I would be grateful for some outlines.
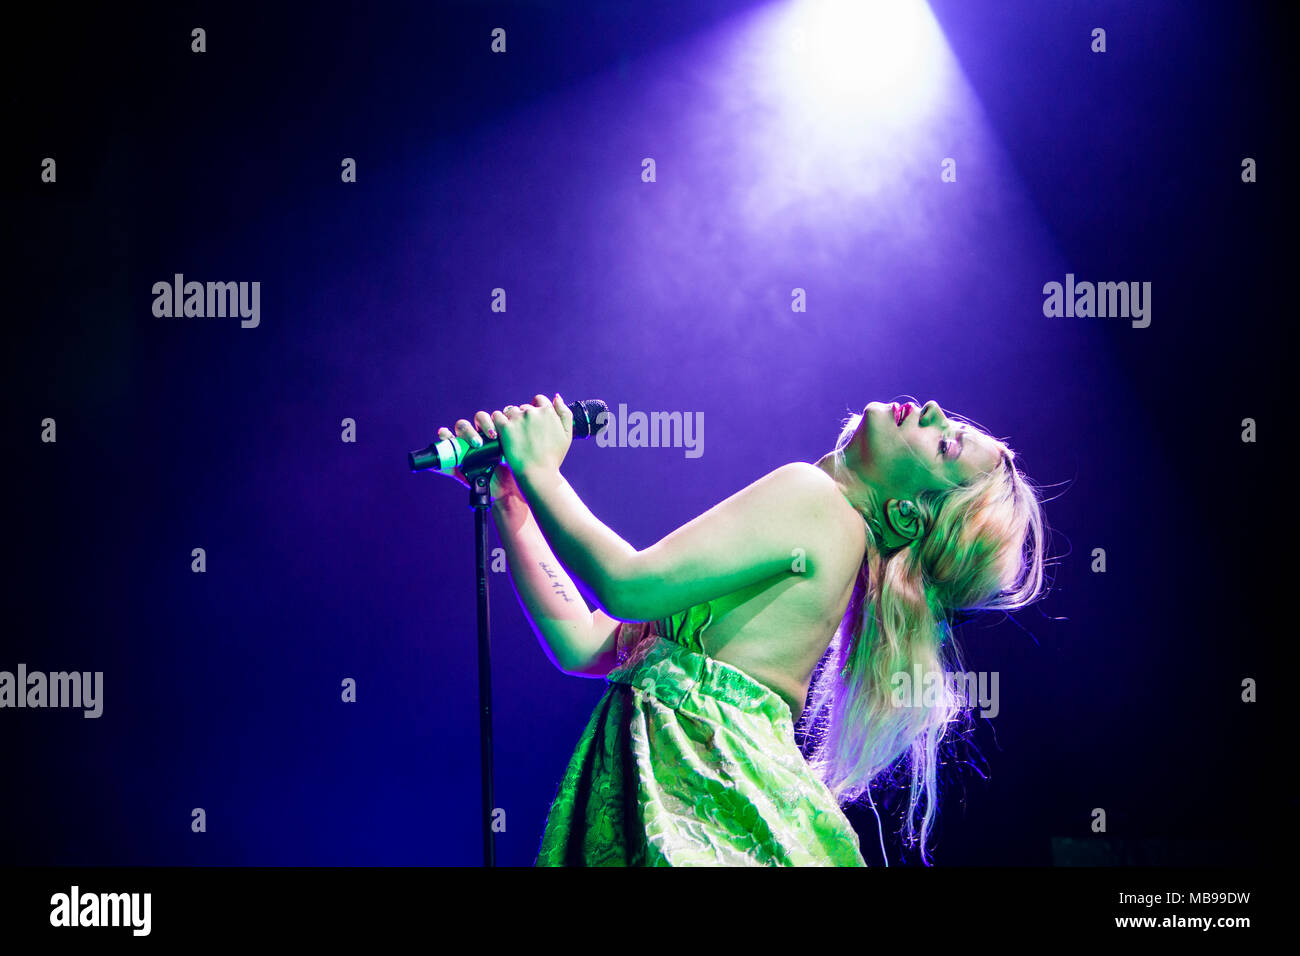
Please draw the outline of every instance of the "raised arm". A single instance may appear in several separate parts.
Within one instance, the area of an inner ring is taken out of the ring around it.
[[[511,582],[527,618],[549,659],[560,671],[577,676],[603,677],[615,663],[618,622],[600,610],[592,611],[547,544],[507,464],[496,467],[491,482],[492,514],[505,550]],[[473,423],[463,418],[456,423],[456,433],[473,446],[484,443],[479,428],[495,438],[492,420],[486,411],[479,411]],[[458,468],[452,474],[465,487],[469,484]],[[439,438],[450,439],[453,432],[445,427],[439,430]]]
[[[567,675],[603,677],[614,666],[616,653],[616,629],[621,622],[598,610],[593,613],[545,540],[526,502],[516,491],[497,498],[492,505],[493,517],[506,553],[508,569],[517,596],[534,631],[552,663]]]
[[[558,394],[551,401],[539,393],[531,405],[509,407],[493,413],[490,420],[501,436],[502,448],[543,534],[562,562],[587,585],[611,617],[633,621],[655,620],[779,574],[816,574],[824,558],[843,554],[854,528],[846,528],[842,520],[847,504],[830,476],[809,462],[795,462],[779,467],[640,552],[595,518],[559,471],[572,439],[572,414]]]
[[[831,477],[810,463],[794,462],[775,469],[642,551],[635,550],[596,518],[556,468],[527,466],[517,477],[540,527],[561,560],[583,580],[613,618],[638,621],[655,620],[779,574],[815,572],[823,556],[839,544],[834,531],[842,501]]]

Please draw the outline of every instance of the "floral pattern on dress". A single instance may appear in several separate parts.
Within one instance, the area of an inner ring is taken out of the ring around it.
[[[607,687],[580,739],[552,803],[535,864],[541,866],[865,866],[856,832],[824,784],[816,778],[794,742],[791,709],[779,695],[735,666],[707,657],[698,636],[712,619],[711,608],[703,604],[658,622],[621,623],[616,639],[618,665],[607,676]]]

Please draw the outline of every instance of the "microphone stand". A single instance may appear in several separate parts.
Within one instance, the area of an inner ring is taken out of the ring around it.
[[[479,692],[483,855],[485,867],[495,867],[493,830],[493,766],[491,700],[489,593],[488,588],[488,512],[492,503],[490,485],[492,473],[500,458],[500,446],[496,441],[467,450],[462,442],[457,455],[464,452],[458,463],[462,474],[470,485],[469,505],[475,512]],[[568,404],[573,416],[572,438],[592,437],[605,427],[609,412],[605,402],[596,399]],[[441,449],[436,442],[426,448],[408,453],[408,464],[412,472],[451,468],[453,453]]]
[[[484,867],[495,867],[494,839],[492,830],[493,804],[493,760],[491,704],[490,629],[488,578],[488,513],[491,506],[490,481],[495,463],[489,462],[484,466],[471,469],[462,468],[462,472],[469,483],[469,505],[475,512],[475,547],[478,643],[478,696],[480,723],[481,783],[483,858]]]

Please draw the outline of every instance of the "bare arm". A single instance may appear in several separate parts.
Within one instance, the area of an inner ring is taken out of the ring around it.
[[[492,511],[506,553],[512,584],[533,630],[553,664],[564,673],[577,676],[604,677],[614,665],[616,653],[616,629],[621,622],[600,611],[592,612],[546,541],[527,503],[516,490],[494,500]]]
[[[549,659],[560,671],[577,676],[603,677],[615,665],[617,632],[620,622],[598,610],[593,614],[542,535],[507,463],[502,462],[493,472],[489,490],[493,499],[492,514],[507,555],[512,584],[531,626]],[[492,419],[486,411],[479,411],[473,423],[463,418],[456,423],[456,433],[474,446],[483,444],[479,429],[496,438]],[[452,475],[468,488],[468,483],[458,467]],[[439,430],[439,438],[450,439],[453,431],[445,427]]]
[[[824,557],[841,547],[845,536],[837,531],[836,507],[842,508],[842,499],[830,476],[807,462],[794,462],[777,468],[644,550],[638,551],[597,520],[556,468],[539,467],[522,471],[517,477],[539,526],[563,562],[588,585],[611,616],[627,620],[654,620],[782,573],[815,573]]]
[[[530,405],[508,407],[491,415],[491,423],[501,432],[502,448],[541,532],[565,566],[586,583],[610,617],[632,621],[652,621],[778,575],[822,573],[822,564],[844,554],[857,523],[844,523],[847,504],[831,476],[814,465],[798,461],[777,468],[640,552],[595,518],[559,470],[572,439],[572,414],[557,393],[552,400],[539,393]],[[587,649],[596,657],[605,652],[605,642]]]

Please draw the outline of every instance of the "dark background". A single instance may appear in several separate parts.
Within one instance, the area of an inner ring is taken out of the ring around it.
[[[470,513],[457,486],[429,475],[410,476],[405,452],[473,410],[557,391],[643,409],[704,409],[708,452],[697,461],[675,452],[574,446],[564,470],[597,516],[643,548],[771,468],[830,448],[841,415],[898,393],[939,400],[1009,436],[1030,475],[1048,488],[1053,591],[1025,612],[963,627],[968,663],[1001,674],[1002,714],[976,732],[988,779],[971,772],[949,777],[935,857],[939,865],[1254,862],[1292,799],[1278,794],[1281,665],[1276,656],[1290,638],[1277,524],[1290,458],[1280,380],[1295,311],[1294,76],[1284,66],[1292,24],[1265,4],[934,2],[929,5],[1000,144],[999,192],[955,201],[953,233],[923,240],[956,264],[951,279],[911,276],[905,255],[816,266],[835,320],[800,328],[787,320],[804,247],[791,235],[765,253],[662,237],[639,247],[633,224],[707,200],[703,175],[683,183],[666,160],[652,192],[638,180],[645,154],[673,159],[699,171],[672,105],[657,113],[617,104],[650,81],[660,53],[764,5],[574,3],[30,10],[13,24],[5,180],[12,312],[5,408],[7,623],[0,668],[105,672],[105,716],[86,721],[75,711],[2,710],[3,859],[11,864],[477,864],[479,788]],[[565,677],[548,666],[503,574],[493,578],[497,798],[508,830],[496,839],[501,864],[529,864],[547,807],[602,684]],[[262,324],[153,318],[151,286],[176,272],[200,280],[262,280]],[[1153,281],[1153,325],[1041,316],[1041,282],[1078,278]],[[648,287],[620,255],[681,255],[679,286]],[[881,861],[870,812],[850,811],[870,863]],[[727,284],[740,262],[771,288]],[[488,54],[488,31],[509,30],[505,57]],[[1088,52],[1088,31],[1108,28],[1106,57]],[[341,156],[357,157],[360,181],[338,182]],[[205,26],[209,53],[189,52],[189,28]],[[505,285],[510,311],[488,311],[489,290]],[[1241,681],[1259,679],[1261,703],[1240,703]],[[883,341],[881,327],[916,329],[917,341]],[[58,184],[39,182],[40,159],[58,159]],[[1090,811],[1106,808],[1110,832],[1089,833]],[[1243,156],[1259,161],[1259,183],[1240,182]],[[986,203],[1016,213],[977,228]],[[207,549],[207,574],[190,573],[190,549]],[[339,703],[346,676],[359,681],[359,703]],[[41,419],[57,419],[58,443],[39,441]],[[339,442],[340,420],[356,419],[359,441]],[[1107,574],[1090,573],[1091,549],[1105,547]],[[206,809],[208,832],[190,832],[190,810]],[[1243,444],[1239,424],[1258,421],[1260,442]]]

